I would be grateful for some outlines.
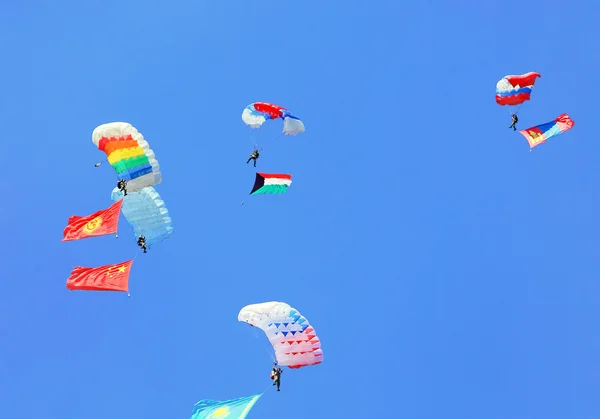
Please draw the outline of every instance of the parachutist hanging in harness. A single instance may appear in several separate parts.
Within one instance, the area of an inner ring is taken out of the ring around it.
[[[147,253],[146,242],[145,237],[142,235],[140,235],[137,241],[138,246],[140,246],[143,250],[144,253]]]
[[[251,154],[247,161],[247,165],[250,161],[250,160],[254,160],[254,167],[256,167],[256,161],[259,157],[259,151],[258,149],[254,149],[254,150]]]
[[[119,190],[119,191],[123,192],[126,197],[127,194],[127,189],[126,184],[127,186],[127,181],[124,179],[120,179],[117,183],[117,187]]]
[[[518,116],[515,114],[513,114],[511,115],[512,119],[512,123],[509,127],[509,128],[513,128],[514,131],[516,131],[516,125],[518,121]]]
[[[281,375],[283,371],[279,368],[278,368],[276,363],[275,363],[272,370],[271,369],[270,377],[273,381],[273,382],[272,386],[277,385],[277,391],[280,391],[280,381]]]

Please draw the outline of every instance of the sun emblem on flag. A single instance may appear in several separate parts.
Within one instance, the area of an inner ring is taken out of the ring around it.
[[[102,218],[100,217],[96,217],[90,221],[84,226],[83,231],[85,233],[89,234],[93,232],[97,229],[102,225]]]
[[[210,414],[209,419],[216,418],[225,418],[229,416],[230,414],[229,408],[226,406],[224,406],[219,408]]]

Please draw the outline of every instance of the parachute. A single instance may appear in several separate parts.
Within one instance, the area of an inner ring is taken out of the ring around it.
[[[530,72],[522,75],[507,75],[497,82],[496,87],[496,101],[499,105],[503,106],[507,105],[512,106],[520,105],[524,102],[530,100],[530,95],[535,83],[537,77],[542,77],[538,72]]]
[[[150,247],[154,244],[164,241],[172,235],[174,230],[171,219],[163,201],[160,196],[153,187],[147,187],[135,192],[129,192],[126,196],[117,188],[113,189],[111,197],[114,202],[123,199],[122,212],[133,230],[136,240],[140,234],[145,237],[147,246]]]
[[[291,175],[287,174],[270,174],[257,172],[254,185],[250,195],[263,194],[281,194],[285,193],[292,182],[291,179]]]
[[[264,331],[273,347],[279,365],[294,368],[320,364],[324,358],[319,338],[307,319],[296,310],[287,304],[282,302],[271,301],[263,303],[248,305],[242,308],[238,315],[238,320],[259,328]]]
[[[571,120],[568,114],[560,114],[555,120],[519,131],[527,140],[530,146],[530,149],[545,142],[550,138],[563,133],[571,129],[575,124],[573,120]]]
[[[127,181],[127,192],[133,192],[145,187],[152,186],[160,183],[162,179],[159,164],[153,151],[141,133],[129,123],[121,122],[114,122],[97,126],[92,133],[92,140],[99,150],[104,151],[108,158],[109,162],[117,174],[118,180],[123,179]]]
[[[262,102],[256,102],[247,106],[242,113],[242,119],[245,124],[255,129],[260,128],[267,119],[275,119],[280,118],[284,121],[282,134],[294,136],[301,132],[305,132],[305,128],[303,122],[286,109],[282,107],[273,104]]]

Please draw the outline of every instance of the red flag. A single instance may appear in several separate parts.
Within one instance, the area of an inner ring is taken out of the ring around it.
[[[91,268],[78,266],[74,268],[66,283],[66,287],[70,290],[84,290],[107,291],[115,291],[128,292],[128,283],[129,273],[133,260],[130,260],[122,263],[102,266],[95,268]]]
[[[107,209],[100,210],[88,216],[71,216],[68,221],[68,225],[64,229],[64,237],[62,241],[66,241],[82,239],[94,236],[99,236],[116,233],[118,228],[119,213],[122,205],[122,199],[113,204]]]

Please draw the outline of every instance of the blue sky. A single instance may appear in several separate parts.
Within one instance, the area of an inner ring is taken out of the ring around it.
[[[600,417],[600,374],[598,221],[600,148],[596,128],[599,69],[599,2],[519,1],[322,2],[89,1],[10,1],[0,6],[1,93],[0,98],[0,173],[3,183],[0,307],[0,417],[40,419],[186,419],[197,400],[235,398],[267,391],[247,417],[524,419],[551,418],[585,419]],[[112,121],[129,121],[145,135],[160,162],[164,180],[156,188],[166,202],[176,228],[174,236],[135,260],[130,279],[131,299],[120,293],[69,292],[64,284],[74,265],[95,266],[132,259],[137,250],[129,225],[121,217],[120,234],[61,244],[62,231],[70,214],[85,215],[108,206],[115,177],[109,166],[93,167],[104,156],[90,141],[95,126]],[[236,320],[243,305],[273,300],[288,302],[309,318],[323,342],[324,364],[284,373],[280,394],[269,387],[267,341]],[[520,129],[569,113],[576,125],[572,130],[530,151],[525,138],[509,129],[509,110],[494,103],[494,85],[503,75],[540,71],[531,100],[520,109]],[[253,132],[240,121],[243,107],[257,100],[284,105],[305,121],[306,133],[279,140],[280,120]],[[254,168],[244,163],[255,141],[265,146],[257,165],[261,171],[292,173],[294,182],[285,196],[248,196],[254,180]]]

